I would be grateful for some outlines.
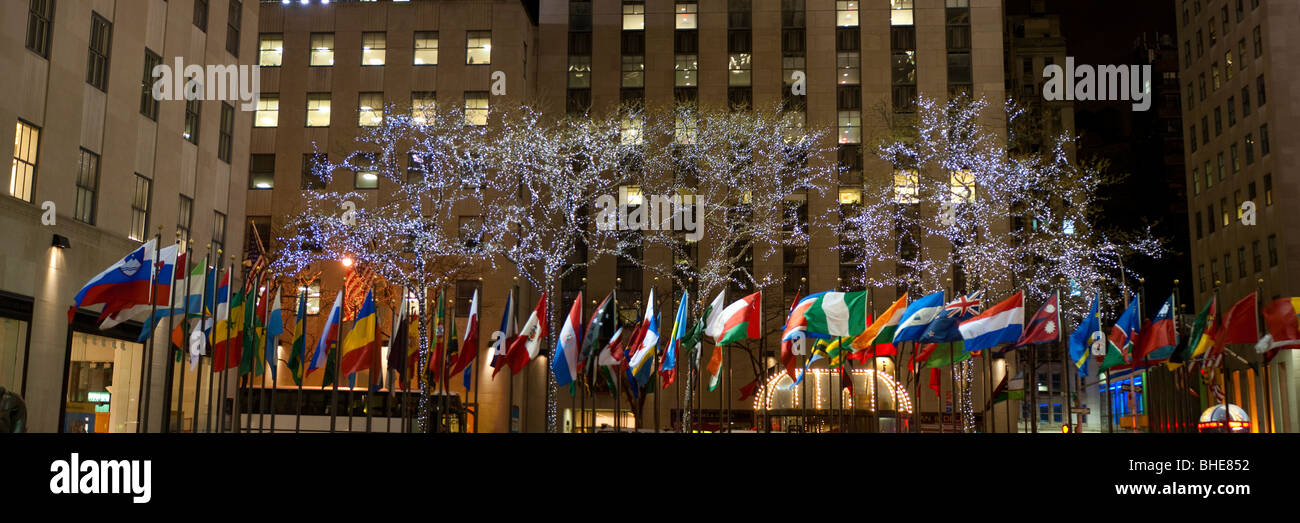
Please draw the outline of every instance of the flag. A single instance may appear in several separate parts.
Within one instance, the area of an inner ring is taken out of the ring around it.
[[[753,396],[757,389],[760,381],[757,378],[739,389],[740,394],[736,402],[741,402]]]
[[[261,318],[261,313],[266,302],[265,298],[259,299],[261,292],[261,273],[250,274],[249,285],[246,292],[241,334],[242,346],[242,354],[239,372],[240,376],[252,373],[260,376],[263,372],[258,364],[261,355],[259,336],[259,331],[262,327]]]
[[[71,324],[77,308],[98,304],[105,304],[104,310],[100,317],[101,322],[115,313],[129,309],[138,304],[148,304],[150,300],[154,265],[156,258],[156,239],[151,239],[88,281],[75,295],[73,305],[68,312],[68,320]]]
[[[172,344],[183,351],[187,345],[185,341],[188,336],[188,327],[195,322],[190,320],[201,320],[203,316],[203,303],[204,291],[208,274],[205,256],[189,273],[189,279],[184,291],[186,295],[184,301],[183,318],[174,328],[171,334]]]
[[[510,345],[506,353],[506,359],[513,375],[523,370],[526,365],[539,355],[542,340],[547,336],[548,308],[548,294],[544,292],[520,331],[519,335]]]
[[[827,340],[820,340],[814,347],[812,356],[808,362],[809,365],[813,362],[824,359],[827,360],[826,367],[829,369],[842,366],[845,359],[844,355],[846,348],[844,344],[848,339],[847,337],[839,337]]]
[[[283,323],[281,287],[277,287],[275,297],[271,302],[267,321],[265,359],[270,365],[272,380],[274,384],[278,373],[278,347],[279,337],[284,331],[284,323]]]
[[[446,329],[445,308],[445,290],[440,289],[439,293],[437,313],[433,318],[433,332],[434,336],[431,348],[433,353],[428,362],[430,366],[428,370],[433,373],[432,388],[438,388],[443,381],[443,373],[445,372],[444,349]]]
[[[552,371],[558,386],[568,385],[576,380],[578,376],[578,350],[582,335],[581,329],[582,295],[580,291],[575,298],[569,312],[564,319],[554,352],[554,357],[552,363]]]
[[[944,307],[943,300],[944,296],[942,290],[923,297],[909,304],[904,311],[892,341],[894,345],[907,341],[917,341],[924,333],[929,324],[940,314]]]
[[[223,371],[230,367],[232,356],[230,352],[231,324],[231,314],[234,303],[231,294],[230,277],[233,268],[228,266],[218,286],[217,292],[216,321],[213,328],[214,352],[212,364],[214,372]]]
[[[403,287],[397,316],[394,321],[393,332],[390,341],[389,354],[387,368],[403,378],[389,386],[392,390],[396,384],[405,384],[407,376],[407,361],[410,344],[410,331],[409,302],[407,298],[407,291]]]
[[[1173,302],[1174,296],[1171,294],[1148,325],[1144,325],[1143,334],[1137,346],[1133,356],[1134,363],[1140,360],[1144,363],[1157,362],[1169,359],[1178,343],[1174,322],[1174,309]]]
[[[1178,350],[1174,352],[1166,363],[1167,368],[1174,370],[1180,367],[1194,358],[1196,350],[1206,332],[1208,327],[1214,324],[1214,308],[1216,299],[1212,297],[1204,306],[1192,323],[1191,331],[1184,345]],[[1214,335],[1210,334],[1209,339]]]
[[[869,348],[874,345],[881,344],[891,344],[895,333],[907,307],[908,294],[905,293],[894,302],[869,326],[860,334],[854,338],[851,345],[855,351]]]
[[[578,365],[580,374],[584,374],[593,369],[596,361],[597,353],[609,340],[617,328],[615,306],[615,296],[612,291],[598,306],[591,317],[581,336],[581,350]],[[588,376],[588,380],[593,379],[595,376]]]
[[[184,305],[183,286],[186,273],[184,269],[187,265],[185,252],[178,249],[178,245],[172,245],[162,250],[160,254],[158,273],[154,291],[154,298],[158,306],[154,311],[153,315],[145,318],[143,326],[137,342],[143,342],[157,327],[163,318],[184,312]],[[127,319],[122,312],[109,317],[101,325],[109,324],[117,318]]]
[[[867,306],[866,291],[854,292],[823,292],[806,310],[803,315],[806,320],[806,328],[808,332],[823,334],[827,337],[837,337],[856,336],[866,328]]]
[[[957,342],[963,340],[962,335],[958,327],[959,323],[973,317],[983,310],[982,290],[969,295],[959,296],[945,306],[943,310],[926,328],[924,333],[918,341],[922,343]]]
[[[446,327],[447,334],[445,342],[445,348],[443,360],[443,366],[439,366],[440,372],[447,372],[450,368],[452,364],[459,356],[459,347],[455,319],[455,309],[451,308],[447,316]],[[447,373],[442,378],[446,384],[447,388],[451,388],[450,379],[453,374]],[[513,312],[511,316],[513,328]]]
[[[1061,329],[1059,303],[1059,291],[1046,301],[1032,318],[1024,330],[1021,338],[1014,343],[1013,348],[1060,341],[1061,337]]]
[[[717,346],[722,346],[738,340],[761,338],[762,291],[747,296],[728,305],[712,317],[706,329],[706,334],[713,337]],[[715,300],[715,304],[721,303]]]
[[[806,313],[825,293],[811,294],[801,299],[796,298],[793,302],[785,323],[781,343],[781,358],[788,375],[795,380],[796,357],[807,354],[807,341],[808,337],[823,338],[828,335],[817,333],[807,332],[807,320]]]
[[[227,370],[231,368],[238,368],[243,359],[243,353],[242,346],[245,304],[245,289],[233,291],[230,304],[228,326],[221,330],[229,332],[228,338],[220,342],[227,352],[226,358],[222,358],[223,364],[222,370]]]
[[[707,364],[707,369],[710,374],[709,391],[715,390],[720,380],[720,369],[722,362],[722,347],[717,342],[717,335],[720,335],[722,312],[725,302],[724,298],[725,289],[717,295],[708,308],[709,314],[705,315],[704,322],[704,333],[715,337],[714,349]]]
[[[688,326],[688,316],[689,292],[684,289],[682,295],[679,299],[679,306],[674,318],[673,324],[669,334],[669,341],[666,347],[662,364],[659,372],[663,380],[662,388],[666,388],[675,381],[676,373],[676,354],[682,339],[686,334]]]
[[[333,373],[328,361],[334,358],[328,358],[329,350],[338,342],[338,327],[341,323],[343,293],[340,289],[331,308],[308,368],[308,374],[323,367],[328,371],[322,385],[333,383]]]
[[[472,296],[469,314],[466,325],[466,335],[457,359],[450,374],[454,375],[463,371],[469,371],[472,363],[478,354],[479,305],[477,288]]]
[[[937,398],[941,397],[940,391],[941,371],[937,368],[931,368],[929,373],[928,386],[931,390],[933,390]]]
[[[1069,337],[1068,351],[1070,358],[1077,368],[1080,377],[1086,376],[1088,354],[1104,351],[1104,343],[1101,331],[1099,312],[1099,294],[1094,296],[1089,312],[1083,317],[1080,323]]]
[[[1021,339],[1024,318],[1023,291],[1019,291],[1007,299],[999,303],[980,314],[960,323],[958,328],[964,341],[964,351],[969,352],[987,350],[1004,343],[1015,343]]]
[[[973,352],[964,350],[963,342],[951,342],[942,347],[937,343],[932,343],[924,345],[921,349],[926,368],[938,368],[945,367],[973,358]]]
[[[1237,302],[1229,311],[1224,322],[1224,329],[1216,340],[1220,343],[1245,343],[1254,344],[1259,340],[1258,323],[1259,312],[1258,314],[1256,299],[1256,293],[1253,292]]]
[[[654,305],[654,289],[651,288],[647,301],[647,306],[639,333],[637,342],[632,348],[634,352],[629,361],[629,372],[636,378],[637,386],[644,387],[649,381],[656,358],[659,336],[659,318]]]
[[[134,304],[129,307],[114,311],[114,307],[106,306],[100,315],[100,329],[104,330],[133,319],[153,309],[155,313],[159,312],[156,306],[168,307],[171,303],[170,294],[175,274],[175,267],[178,250],[178,244],[173,244],[161,249],[152,265],[153,274],[151,278],[154,284],[151,293],[152,299],[141,303]],[[145,333],[152,323],[151,318],[146,316],[145,323]]]
[[[341,375],[350,376],[362,370],[371,370],[372,352],[378,350],[377,327],[377,313],[373,297],[373,289],[366,293],[365,299],[357,314],[350,331],[344,339],[341,350]]]
[[[1099,371],[1105,371],[1115,366],[1127,365],[1131,360],[1131,355],[1134,342],[1139,332],[1140,322],[1139,299],[1133,299],[1129,305],[1116,322],[1107,340],[1105,357],[1099,358]]]
[[[503,368],[508,365],[508,347],[516,339],[513,300],[513,290],[508,295],[501,319],[500,328],[492,334],[492,357],[490,365],[493,369],[493,378]]]
[[[306,297],[306,293],[304,289],[300,294],[297,304],[291,351],[287,364],[293,380],[296,385],[301,385],[304,373],[305,353]]]
[[[1271,361],[1280,350],[1292,348],[1300,344],[1300,316],[1297,311],[1300,311],[1300,298],[1293,297],[1277,299],[1271,302],[1264,308],[1263,313],[1265,322],[1268,332],[1265,337],[1269,339],[1267,344],[1256,344],[1264,351],[1266,363]]]

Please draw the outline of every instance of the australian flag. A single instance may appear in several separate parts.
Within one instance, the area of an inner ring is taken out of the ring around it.
[[[960,296],[945,306],[944,312],[940,314],[931,322],[920,340],[921,343],[932,343],[955,342],[964,340],[957,326],[963,321],[977,315],[983,311],[982,290],[968,295]]]

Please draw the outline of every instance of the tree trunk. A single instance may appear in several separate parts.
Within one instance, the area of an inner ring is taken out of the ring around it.
[[[554,291],[554,278],[548,276],[544,283],[544,290],[547,294],[547,317],[542,321],[547,321],[549,326],[546,342],[549,349],[549,357],[546,363],[546,433],[558,433],[558,384],[554,375],[551,364],[555,361],[556,355],[555,337],[558,336],[553,319],[556,315],[557,309],[554,305],[560,302],[559,298]]]

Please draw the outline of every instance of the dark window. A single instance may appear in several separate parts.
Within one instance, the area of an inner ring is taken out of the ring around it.
[[[573,32],[580,31],[592,31],[592,2],[589,0],[571,0],[569,4],[569,31]]]
[[[135,172],[135,184],[131,202],[132,220],[129,238],[138,241],[144,241],[146,236],[149,223],[152,184],[150,179]]]
[[[1266,174],[1263,178],[1265,205],[1273,205],[1272,182],[1271,174]]]
[[[1227,111],[1228,123],[1229,127],[1235,126],[1236,122],[1235,97],[1229,97],[1227,103]]]
[[[93,225],[95,221],[98,183],[100,172],[100,156],[83,148],[81,149],[76,182],[76,203],[74,215],[75,219]]]
[[[1211,202],[1207,208],[1207,212],[1208,224],[1209,228],[1208,233],[1213,234],[1216,230],[1216,222],[1214,210],[1214,206]]]
[[[458,237],[467,249],[474,249],[481,243],[483,227],[483,218],[480,216],[460,216],[458,219]]]
[[[26,48],[48,59],[52,33],[52,21],[54,13],[54,0],[30,0],[28,24],[26,38]]]
[[[219,131],[218,158],[225,163],[229,164],[231,160],[233,137],[234,121],[234,108],[226,102],[222,102],[221,107],[222,111]]]
[[[1266,95],[1265,80],[1263,75],[1257,77],[1256,87],[1257,87],[1257,102],[1260,107],[1266,104]]]
[[[860,48],[860,31],[858,27],[836,27],[836,45],[837,51],[846,52],[858,51]]]
[[[190,238],[190,233],[192,222],[193,199],[184,195],[180,195],[178,207],[178,219],[177,224],[178,240],[183,244],[187,244]]]
[[[326,155],[322,154],[304,154],[303,157],[301,188],[305,190],[324,190],[327,186],[326,174],[324,171],[327,161]]]
[[[87,83],[106,93],[109,68],[109,55],[111,43],[112,24],[98,14],[92,12],[92,18],[87,67]]]
[[[213,249],[218,252],[224,252],[225,237],[227,221],[226,215],[218,211],[214,211],[214,225],[211,240]]]
[[[228,22],[226,38],[226,49],[233,57],[239,57],[239,43],[241,31],[242,13],[242,4],[240,0],[230,0],[228,12]]]
[[[752,90],[748,87],[728,87],[728,101],[732,111],[741,111],[746,110],[752,107]]]
[[[150,50],[146,48],[142,76],[140,107],[140,112],[151,120],[156,121],[158,117],[159,101],[153,97],[152,88],[155,80],[152,74],[153,69],[157,66],[161,64],[161,57]]]
[[[1270,152],[1270,145],[1268,131],[1268,125],[1266,124],[1260,126],[1260,142],[1261,156],[1267,156]]]
[[[275,154],[250,154],[249,189],[274,189]]]
[[[1256,273],[1262,272],[1263,268],[1262,256],[1260,248],[1260,243],[1257,239],[1252,242],[1252,254],[1253,268]]]
[[[591,89],[568,89],[566,95],[566,112],[569,114],[583,114],[587,113],[591,105]]]
[[[694,30],[676,30],[674,36],[674,50],[676,54],[698,54],[698,31]]]
[[[193,24],[205,33],[207,29],[207,20],[208,16],[209,0],[194,0]]]
[[[1247,268],[1245,254],[1245,247],[1239,247],[1237,251],[1238,277],[1241,278],[1245,278],[1247,275]]]
[[[1196,231],[1196,237],[1198,240],[1203,238],[1203,220],[1202,213],[1198,211],[1195,215]]]
[[[1276,235],[1270,235],[1267,239],[1268,244],[1269,266],[1274,267],[1278,265],[1277,239]]]
[[[1256,26],[1253,30],[1254,57],[1257,58],[1262,57],[1263,51],[1261,30],[1260,26]]]
[[[1242,109],[1243,117],[1251,115],[1250,91],[1249,87],[1242,87],[1241,93],[1242,103]]]
[[[478,294],[480,302],[484,299],[482,295],[482,280],[458,280],[456,283],[456,290],[455,313],[457,317],[468,317],[474,296]],[[466,336],[462,332],[461,337]]]

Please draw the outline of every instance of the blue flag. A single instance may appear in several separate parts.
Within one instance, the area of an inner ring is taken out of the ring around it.
[[[982,290],[973,294],[958,297],[946,305],[943,311],[927,327],[919,342],[924,343],[935,343],[964,341],[958,327],[959,323],[975,316],[983,310],[982,297]]]
[[[923,297],[908,305],[902,316],[893,340],[894,345],[906,341],[916,341],[920,339],[930,324],[944,310],[944,294],[942,290]]]
[[[1089,312],[1082,320],[1079,325],[1070,335],[1068,348],[1069,356],[1076,366],[1080,377],[1086,377],[1088,356],[1092,350],[1105,351],[1105,340],[1101,330],[1098,309],[1099,295],[1095,295]]]

